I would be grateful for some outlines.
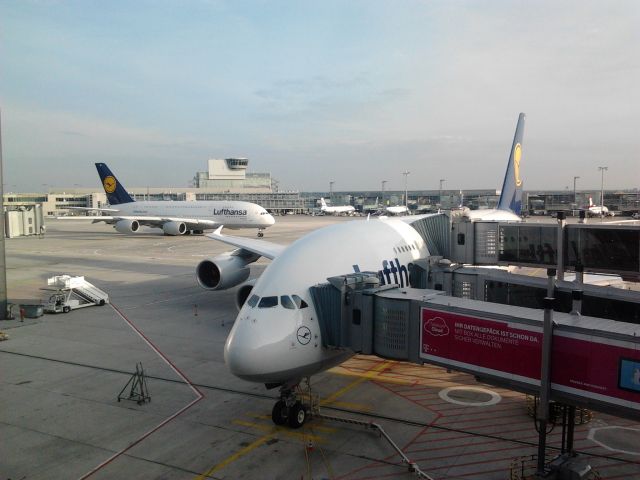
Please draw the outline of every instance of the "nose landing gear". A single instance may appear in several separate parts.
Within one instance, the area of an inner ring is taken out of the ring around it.
[[[257,236],[260,238],[262,238],[264,235],[264,229],[261,228],[259,229],[258,230]]]
[[[303,391],[299,384],[292,387],[285,384],[280,390],[280,398],[275,404],[272,410],[272,421],[277,425],[283,425],[288,424],[290,428],[296,429],[301,427],[313,414],[314,406],[317,412],[317,394],[315,402],[311,391],[309,379],[306,380],[307,387],[307,391]]]

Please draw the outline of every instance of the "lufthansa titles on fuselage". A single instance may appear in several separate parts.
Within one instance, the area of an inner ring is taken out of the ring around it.
[[[230,209],[226,208],[218,209],[214,208],[213,211],[213,215],[237,216],[246,216],[247,214],[247,210],[241,209]]]
[[[408,268],[411,264],[407,266],[401,264],[398,258],[393,259],[395,260],[382,260],[382,269],[377,272],[378,277],[381,285],[394,284],[398,284],[402,288],[406,286],[409,287],[410,285]],[[358,265],[353,265],[353,268],[356,273],[360,273],[360,269]]]

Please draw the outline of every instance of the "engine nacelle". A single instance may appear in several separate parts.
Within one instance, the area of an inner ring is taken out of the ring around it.
[[[115,226],[115,230],[120,233],[135,233],[139,231],[140,225],[138,221],[136,220],[123,219],[116,222]]]
[[[181,235],[186,234],[187,228],[185,223],[181,222],[170,221],[163,223],[162,228],[165,235]]]
[[[256,278],[243,284],[238,290],[236,294],[236,306],[239,312],[242,307],[251,294],[253,288],[256,282]]]
[[[201,287],[208,290],[222,290],[234,287],[245,281],[249,277],[250,269],[248,266],[251,260],[240,256],[227,253],[213,258],[204,260],[199,263],[196,268],[196,274],[197,280]]]

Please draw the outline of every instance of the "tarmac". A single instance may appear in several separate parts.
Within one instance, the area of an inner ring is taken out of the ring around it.
[[[315,418],[298,430],[274,426],[269,415],[278,392],[233,377],[224,366],[223,345],[236,317],[235,289],[215,293],[199,288],[194,273],[198,261],[228,251],[229,247],[202,236],[169,237],[153,230],[130,236],[116,233],[112,227],[78,220],[47,220],[46,236],[6,239],[8,296],[21,302],[47,300],[49,293],[42,290],[48,277],[62,274],[81,275],[110,295],[110,304],[32,318],[0,321],[0,329],[10,337],[0,343],[0,479],[119,478],[154,479],[410,479],[416,477],[386,441],[369,426]],[[313,391],[319,394],[321,411],[327,415],[380,424],[405,454],[433,479],[520,479],[534,472],[538,436],[527,410],[527,399],[520,393],[477,383],[472,376],[429,366],[412,365],[370,356],[359,356],[312,379]],[[576,427],[575,447],[602,479],[640,479],[640,423],[595,412]],[[284,216],[265,232],[265,240],[286,244],[319,227],[336,221],[358,221],[347,217]],[[139,403],[118,397],[140,362],[143,366],[151,401]],[[549,455],[559,454],[561,429],[558,425],[548,436]],[[252,277],[258,276],[268,263],[262,259],[252,266]],[[256,231],[240,230],[225,233],[253,237]]]

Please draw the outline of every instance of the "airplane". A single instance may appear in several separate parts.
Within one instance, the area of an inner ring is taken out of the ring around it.
[[[341,363],[355,354],[349,349],[324,348],[316,311],[309,287],[326,282],[327,278],[354,272],[376,271],[381,284],[397,284],[401,287],[412,285],[413,263],[430,255],[423,236],[411,225],[421,219],[438,214],[401,217],[378,217],[334,224],[313,231],[287,246],[261,240],[221,235],[221,226],[207,237],[234,246],[235,250],[201,262],[196,266],[196,277],[200,286],[208,290],[223,290],[240,285],[235,297],[239,313],[224,346],[224,360],[233,375],[251,382],[263,383],[268,388],[280,388],[280,395],[272,410],[272,422],[298,429],[308,418],[310,410],[301,400],[296,391],[301,381]],[[505,182],[497,211],[517,215],[511,208],[519,205],[516,184],[521,179],[514,164],[516,147],[521,148],[524,117],[521,113],[505,177]],[[248,281],[251,264],[261,257],[272,260],[259,278]],[[489,216],[496,217],[497,213],[489,210]]]
[[[408,215],[409,211],[407,207],[403,205],[398,205],[396,206],[387,206],[385,209],[386,212],[393,215]]]
[[[592,197],[589,197],[589,205],[587,211],[587,215],[591,217],[600,216],[611,216],[611,217],[615,216],[615,212],[609,210],[606,206],[602,205],[594,205]]]
[[[351,214],[355,212],[355,208],[351,205],[339,206],[327,206],[326,202],[325,202],[324,198],[321,198],[321,210],[323,213],[336,214]]]
[[[102,221],[113,226],[120,233],[138,233],[141,226],[161,228],[165,235],[183,235],[189,233],[202,233],[206,229],[214,229],[222,225],[230,229],[258,228],[258,237],[263,237],[264,229],[274,224],[276,220],[262,207],[253,203],[241,201],[134,201],[105,163],[95,163],[96,167],[109,203],[110,208],[70,207],[76,209],[91,211],[110,212],[112,216],[103,216],[81,217],[85,219],[90,218],[94,223]],[[59,217],[65,219],[78,217]]]
[[[513,142],[510,153],[509,161],[503,182],[501,193],[496,209],[463,210],[461,218],[468,221],[511,221],[518,222],[522,221],[521,213],[522,199],[522,190],[523,184],[520,172],[520,166],[522,158],[522,144],[525,122],[526,117],[524,113],[520,113]]]

